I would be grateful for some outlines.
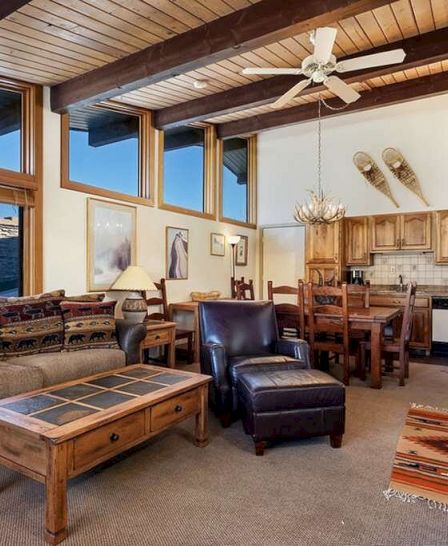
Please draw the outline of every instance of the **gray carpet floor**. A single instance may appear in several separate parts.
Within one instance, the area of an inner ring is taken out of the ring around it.
[[[395,499],[387,501],[381,493],[387,487],[396,444],[409,404],[414,402],[448,408],[448,367],[414,364],[411,368],[411,378],[405,388],[399,388],[393,379],[386,379],[382,391],[375,391],[356,381],[347,390],[347,429],[342,449],[330,449],[327,437],[286,443],[267,450],[264,457],[255,457],[251,440],[245,436],[239,423],[224,431],[210,416],[210,445],[203,450],[192,445],[192,422],[167,432],[138,449],[70,482],[69,493],[69,538],[63,543],[67,546],[132,545],[196,546],[215,545],[382,545],[386,546],[405,545],[439,546],[448,544],[448,514],[428,508],[426,503],[407,504]],[[7,469],[0,468],[0,545],[43,545],[44,487]]]

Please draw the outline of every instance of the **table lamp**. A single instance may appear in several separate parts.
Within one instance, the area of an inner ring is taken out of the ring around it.
[[[123,301],[122,310],[124,318],[135,323],[143,322],[147,314],[147,305],[145,300],[142,296],[142,292],[157,290],[156,286],[144,269],[140,266],[128,266],[126,270],[120,275],[111,288],[113,290],[130,291],[132,293]]]

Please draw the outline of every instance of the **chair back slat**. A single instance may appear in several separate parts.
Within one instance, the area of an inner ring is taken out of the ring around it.
[[[162,278],[159,283],[155,282],[154,284],[159,293],[159,296],[154,296],[146,299],[146,303],[148,307],[148,312],[147,319],[150,320],[168,320],[168,308],[166,286],[166,282],[164,278]],[[159,307],[159,310],[150,313],[149,310],[152,307]]]
[[[356,285],[352,284],[348,285],[348,289],[349,307],[353,307],[370,308],[370,282],[366,281],[365,285]]]
[[[409,344],[411,339],[412,331],[413,315],[414,311],[417,287],[416,282],[408,284],[405,302],[405,306],[400,336],[400,352],[405,351]]]

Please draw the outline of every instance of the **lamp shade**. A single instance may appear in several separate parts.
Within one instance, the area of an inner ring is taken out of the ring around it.
[[[113,290],[134,291],[147,291],[156,290],[154,283],[144,269],[140,266],[128,266],[126,270],[122,273],[111,287]]]
[[[238,235],[228,236],[228,241],[230,245],[236,245],[240,241],[241,237]]]

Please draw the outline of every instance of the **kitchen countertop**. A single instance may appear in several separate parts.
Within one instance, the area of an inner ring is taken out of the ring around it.
[[[433,297],[448,296],[448,285],[417,285],[417,296],[424,296]],[[383,285],[371,284],[370,289],[371,295],[392,295],[392,294],[396,296],[405,294],[405,292],[399,290],[398,285]]]

